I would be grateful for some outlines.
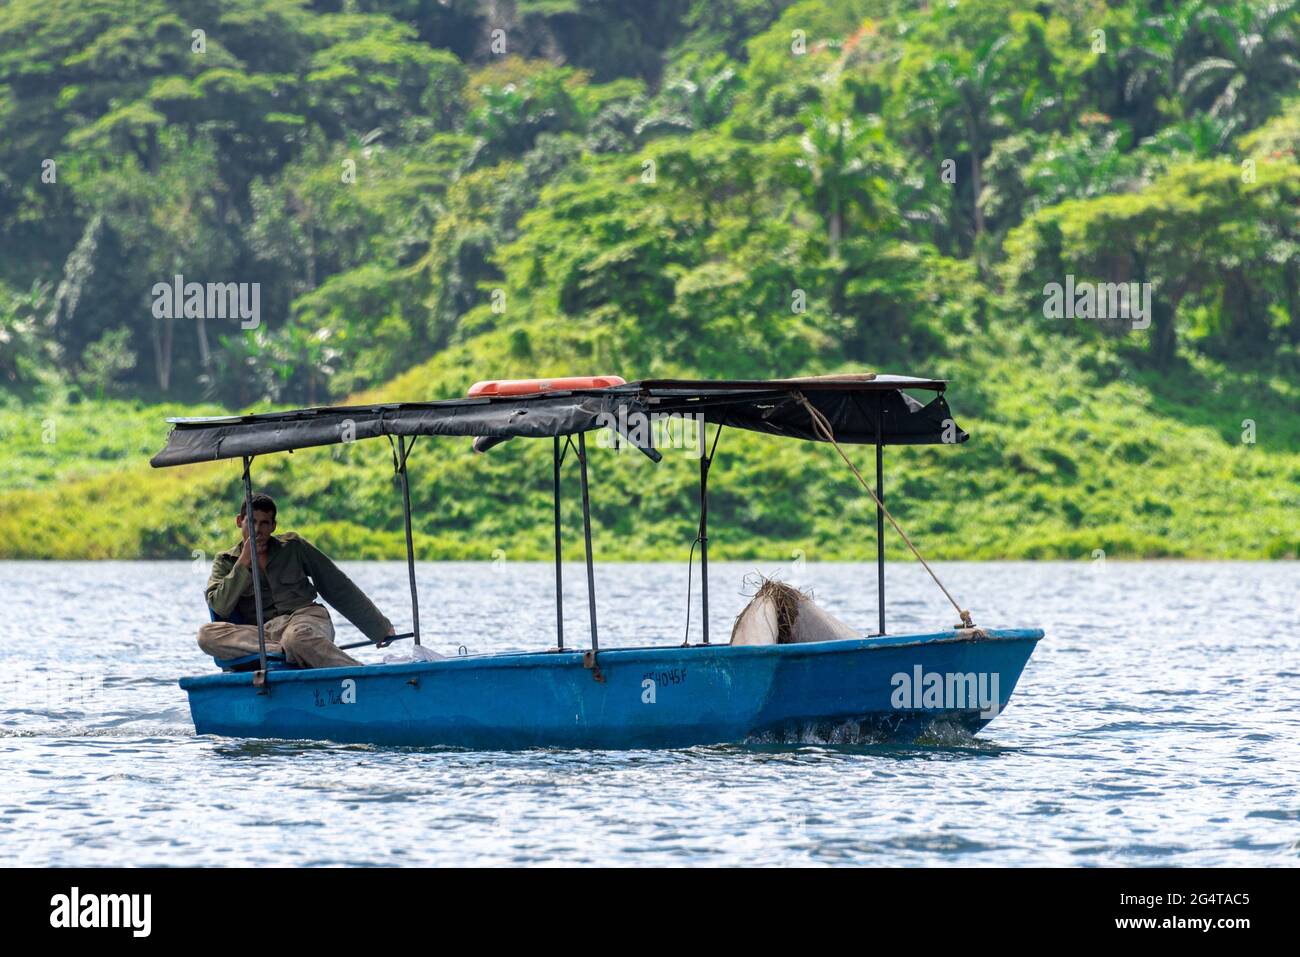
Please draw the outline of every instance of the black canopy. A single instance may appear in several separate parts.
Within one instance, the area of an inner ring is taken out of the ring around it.
[[[938,444],[965,441],[969,435],[955,426],[943,394],[944,380],[866,374],[777,380],[651,380],[598,389],[542,392],[516,396],[488,396],[441,401],[307,409],[255,415],[175,419],[165,447],[150,462],[156,468],[291,450],[385,436],[447,435],[498,439],[563,436],[614,426],[637,445],[637,423],[653,415],[702,415],[706,422],[798,439],[817,440],[808,410],[795,398],[800,393],[828,419],[838,442],[864,444],[882,444]],[[929,403],[919,402],[903,390],[935,391]]]

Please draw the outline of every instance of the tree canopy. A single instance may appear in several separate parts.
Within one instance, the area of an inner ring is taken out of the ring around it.
[[[9,0],[0,18],[0,404],[123,399],[232,408],[336,402],[368,390],[456,388],[485,374],[614,371],[627,375],[773,376],[861,367],[943,374],[1015,349],[1030,365],[1062,352],[1096,377],[1148,384],[1199,381],[1206,369],[1278,382],[1300,380],[1300,274],[1297,263],[1300,121],[1300,0],[1087,0],[924,3],[901,0],[528,0],[497,4],[383,0]],[[1151,324],[1046,315],[1044,289],[1066,283],[1150,283]],[[258,317],[158,309],[156,288],[174,283],[257,288]],[[997,404],[993,393],[977,396],[977,413]]]

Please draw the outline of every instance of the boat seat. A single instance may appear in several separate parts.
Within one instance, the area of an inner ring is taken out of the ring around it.
[[[258,670],[260,659],[258,652],[232,659],[220,659],[213,656],[213,660],[223,672],[242,672]],[[267,653],[266,670],[296,670],[298,666],[289,663],[283,655]]]
[[[223,672],[242,672],[259,670],[260,656],[257,652],[231,659],[221,659],[214,656],[211,658]],[[266,670],[296,670],[299,666],[288,662],[284,655],[268,653],[266,657]],[[211,621],[221,621],[236,624],[245,624],[244,620],[237,610],[231,616],[225,617],[217,615],[211,607],[207,605]]]

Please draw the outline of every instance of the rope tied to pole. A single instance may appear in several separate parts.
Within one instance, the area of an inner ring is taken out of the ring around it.
[[[963,609],[943,584],[878,496],[836,440],[829,420],[799,391],[791,394],[809,412],[815,432],[825,441],[831,444],[875,502],[882,512],[958,613],[961,619],[961,627],[975,628],[970,611]]]

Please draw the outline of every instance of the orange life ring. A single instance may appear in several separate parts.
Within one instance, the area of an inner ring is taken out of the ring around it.
[[[612,375],[602,376],[564,377],[547,379],[507,380],[488,380],[477,382],[467,392],[468,397],[491,396],[512,396],[534,394],[552,391],[561,391],[603,388],[625,384],[625,380],[620,376]]]

